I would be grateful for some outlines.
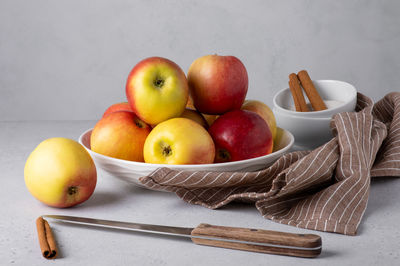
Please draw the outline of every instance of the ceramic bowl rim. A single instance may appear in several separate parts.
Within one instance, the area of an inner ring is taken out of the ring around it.
[[[282,112],[279,110],[276,111],[278,112],[273,112],[277,115],[275,116],[284,116],[291,119],[302,120],[320,121],[329,121],[331,120],[333,116],[331,117],[314,117],[302,116],[298,116],[291,114],[283,112]]]
[[[330,80],[313,80],[313,82],[332,83],[340,83],[348,85],[351,90],[352,95],[346,101],[339,105],[332,108],[326,109],[328,110],[314,111],[311,113],[314,115],[325,115],[323,114],[331,115],[335,113],[340,109],[354,100],[357,96],[357,91],[354,85],[351,84],[347,82],[338,80],[334,80],[328,79]],[[299,112],[291,110],[284,108],[277,103],[277,98],[284,92],[288,90],[290,90],[290,88],[283,88],[276,93],[273,98],[273,105],[281,112],[291,114],[297,117],[299,117]],[[308,118],[310,113],[312,112],[301,112],[301,116],[303,117],[307,117]]]

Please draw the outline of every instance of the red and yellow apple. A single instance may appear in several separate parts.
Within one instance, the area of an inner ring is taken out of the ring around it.
[[[129,103],[127,102],[120,102],[122,103],[117,103],[112,105],[107,108],[102,117],[103,117],[111,113],[119,111],[129,111],[133,112],[133,111]]]
[[[273,139],[275,140],[276,139],[277,129],[276,120],[274,115],[272,111],[267,105],[260,101],[254,100],[245,100],[241,108],[243,110],[251,111],[256,113],[262,117],[267,123],[271,131]]]
[[[126,85],[126,93],[128,101],[136,115],[141,119],[148,124],[154,125],[171,118],[180,116],[184,110],[188,99],[188,85],[186,77],[181,68],[173,62],[167,59],[159,57],[152,57],[143,60],[136,65],[131,71],[128,77]]]
[[[248,77],[246,69],[242,62],[238,58],[231,56],[208,55],[196,59],[191,65],[188,72],[188,80],[190,93],[193,99],[194,106],[199,112],[207,114],[222,114],[229,111],[241,108],[246,96],[248,88]]]
[[[243,160],[266,155],[272,152],[273,146],[273,141],[271,132],[267,124],[262,117],[253,112],[242,110],[234,110],[222,115],[213,123],[209,129],[209,132],[216,146],[215,161],[217,163]]]
[[[187,118],[192,120],[196,122],[205,128],[208,128],[208,123],[201,113],[198,112],[198,111],[187,108],[186,108],[184,112],[182,113],[180,117]]]
[[[218,118],[218,115],[214,115],[202,114],[205,119],[207,122],[208,126],[211,126],[216,119]]]
[[[194,105],[193,100],[190,94],[189,93],[188,100],[186,106],[187,109],[197,110],[196,109]]]
[[[200,113],[206,121],[208,127],[215,121],[218,116],[219,115],[212,115],[201,113]],[[186,107],[186,109],[189,109],[197,111],[193,103],[192,97],[189,95],[188,101]]]
[[[173,118],[158,124],[151,132],[146,139],[144,147],[144,158],[146,163],[165,164],[203,164],[212,163],[214,159],[215,151],[213,140],[206,130],[199,124],[187,118]]]
[[[47,205],[61,208],[70,207],[81,203],[89,199],[95,189],[97,180],[97,175],[95,165],[90,155],[80,144],[73,140],[65,138],[50,138],[40,143],[29,156],[25,165],[24,172],[25,184],[31,194],[37,199]]]
[[[119,111],[117,112],[111,113],[99,120],[92,131],[90,140],[91,150],[98,153],[115,158],[133,161],[144,162],[143,153],[143,148],[146,137],[148,136],[151,130],[150,126],[145,123],[136,116],[133,112],[125,111]]]

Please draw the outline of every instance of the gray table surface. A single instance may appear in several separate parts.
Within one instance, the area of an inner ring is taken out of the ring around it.
[[[134,186],[109,175],[98,169],[98,182],[95,192],[87,202],[73,208],[59,209],[49,207],[39,202],[29,193],[24,184],[23,171],[25,162],[29,154],[42,140],[52,137],[67,137],[77,140],[81,132],[93,126],[95,121],[44,121],[39,122],[0,122],[0,185],[2,189],[0,200],[0,210],[2,218],[0,222],[0,265],[7,265],[82,265],[276,265],[399,265],[400,257],[400,210],[400,178],[384,178],[372,181],[369,202],[357,236],[347,236],[336,234],[310,231],[276,223],[263,218],[253,205],[233,204],[218,210],[210,210],[200,206],[190,205],[182,201],[172,193],[156,192]],[[162,237],[112,230],[104,230],[60,223],[51,223],[60,251],[60,257],[54,261],[48,261],[41,257],[35,227],[35,219],[42,214],[62,214],[148,223],[163,224],[178,226],[195,226],[202,222],[218,225],[259,228],[299,233],[317,233],[322,237],[323,251],[318,258],[308,259],[239,251],[195,245],[188,240],[170,237]]]

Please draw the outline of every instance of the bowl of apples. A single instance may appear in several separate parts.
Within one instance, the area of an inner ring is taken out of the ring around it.
[[[228,171],[232,172],[237,171],[256,171],[262,169],[271,165],[284,154],[290,150],[294,142],[294,136],[288,131],[277,127],[279,137],[274,146],[273,152],[267,155],[249,159],[231,162],[221,163],[176,165],[156,164],[132,161],[114,158],[100,154],[91,150],[90,145],[90,138],[92,131],[92,129],[87,130],[80,136],[79,141],[88,151],[92,157],[97,167],[99,167],[112,176],[137,185],[142,186],[139,180],[140,177],[149,175],[158,168],[167,167],[176,170],[201,171]]]
[[[126,85],[127,102],[111,105],[92,129],[88,129],[79,137],[79,141],[89,152],[97,166],[113,176],[141,186],[139,178],[150,174],[159,168],[166,167],[176,170],[201,171],[256,171],[269,166],[291,149],[295,139],[289,131],[277,127],[274,115],[270,108],[262,102],[254,100],[245,100],[248,88],[248,78],[246,69],[241,61],[233,56],[208,55],[196,59],[190,67],[187,76],[177,64],[167,59],[159,57],[147,58],[136,64],[129,74]]]

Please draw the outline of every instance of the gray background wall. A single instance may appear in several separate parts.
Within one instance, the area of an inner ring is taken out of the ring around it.
[[[249,73],[249,87],[248,98],[257,98],[271,105],[273,94],[287,85],[288,74],[306,68],[314,79],[340,79],[354,84],[358,90],[377,100],[390,91],[400,91],[400,1],[337,0],[333,1],[282,0],[278,1],[242,1],[234,0],[172,1],[150,0],[146,1],[100,0],[58,0],[0,0],[0,121],[15,120],[80,120],[97,119],[110,104],[125,100],[124,86],[129,71],[140,59],[156,55],[166,57],[180,65],[185,72],[194,59],[207,54],[235,55],[243,61]]]

